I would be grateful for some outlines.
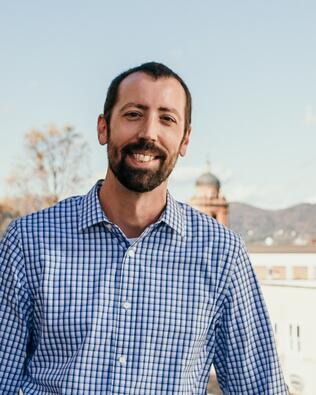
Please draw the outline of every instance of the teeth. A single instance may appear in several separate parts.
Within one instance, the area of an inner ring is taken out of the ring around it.
[[[138,161],[142,162],[146,162],[150,161],[154,159],[154,156],[139,154],[133,154],[133,157]]]

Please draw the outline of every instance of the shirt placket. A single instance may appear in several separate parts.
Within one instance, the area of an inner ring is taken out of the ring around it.
[[[129,387],[127,371],[131,366],[129,351],[131,328],[131,313],[133,308],[132,301],[133,290],[137,284],[137,277],[139,272],[137,254],[137,246],[132,244],[126,251],[123,257],[119,290],[119,294],[117,306],[117,320],[116,343],[113,374],[112,389],[114,393],[122,394],[121,389]]]

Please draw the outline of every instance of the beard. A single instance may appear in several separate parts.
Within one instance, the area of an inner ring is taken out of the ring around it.
[[[168,178],[176,163],[179,153],[179,152],[169,157],[165,151],[158,147],[152,142],[141,137],[136,143],[129,144],[123,147],[121,151],[112,143],[110,135],[107,147],[109,166],[115,176],[123,186],[132,191],[137,192],[147,192],[151,191],[157,187]],[[146,152],[146,155],[153,155],[159,163],[158,168],[152,169],[137,168],[128,164],[126,160],[128,154],[138,153],[136,152]]]

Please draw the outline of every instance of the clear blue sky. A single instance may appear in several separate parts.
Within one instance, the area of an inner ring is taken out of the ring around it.
[[[163,62],[180,74],[190,87],[193,97],[193,132],[187,157],[179,160],[176,171],[170,182],[170,189],[179,200],[185,200],[193,193],[195,177],[203,170],[206,159],[210,160],[213,172],[222,180],[222,189],[228,200],[243,201],[262,207],[273,208],[285,207],[303,201],[316,202],[315,170],[316,166],[316,1],[271,0],[261,1],[139,1],[61,1],[47,2],[31,0],[27,2],[6,2],[2,4],[0,20],[1,54],[0,124],[1,142],[0,197],[6,194],[5,178],[22,150],[23,135],[31,128],[41,128],[51,123],[61,126],[69,122],[88,139],[91,149],[91,179],[87,181],[87,189],[95,179],[104,175],[107,161],[104,147],[98,145],[96,137],[96,119],[102,108],[107,87],[113,77],[123,70],[146,61],[154,60]]]

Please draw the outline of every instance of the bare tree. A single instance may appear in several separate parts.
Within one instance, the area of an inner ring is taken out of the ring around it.
[[[76,192],[86,178],[88,172],[87,165],[88,147],[81,134],[77,133],[72,126],[67,125],[60,129],[52,125],[45,130],[32,129],[25,136],[25,155],[15,167],[7,180],[10,190],[10,195],[14,196],[15,206],[21,214],[39,209],[55,203],[66,195]]]

